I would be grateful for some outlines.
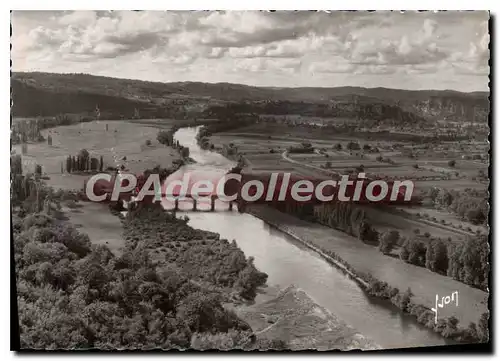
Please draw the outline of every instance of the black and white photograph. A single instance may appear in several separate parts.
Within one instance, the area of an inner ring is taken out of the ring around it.
[[[11,11],[10,136],[11,301],[11,342],[18,351],[94,350],[217,351],[415,351],[492,350],[491,189],[491,15],[489,11],[277,11],[237,10],[204,11],[144,10],[17,10]]]

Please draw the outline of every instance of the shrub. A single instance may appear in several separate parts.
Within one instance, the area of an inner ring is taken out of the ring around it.
[[[400,259],[406,262],[408,262],[409,256],[409,240],[405,240],[405,241],[402,245],[400,251]]]
[[[383,253],[386,254],[390,253],[397,243],[400,237],[398,232],[396,231],[386,231],[380,238],[379,246],[379,250]]]
[[[409,248],[409,252],[408,263],[410,263],[419,266],[425,266],[427,249],[424,243],[417,240],[410,240]]]

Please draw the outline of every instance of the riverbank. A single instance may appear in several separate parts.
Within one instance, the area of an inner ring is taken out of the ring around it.
[[[314,299],[303,290],[294,286],[289,286],[273,295],[272,299],[249,306],[240,306],[235,308],[237,315],[251,326],[257,338],[272,341],[277,339],[283,340],[290,350],[294,351],[314,349],[318,351],[339,350],[343,351],[356,349],[369,350],[379,349],[382,347],[358,332],[325,308],[320,306]],[[275,293],[272,289],[268,293]]]
[[[450,307],[439,310],[440,322],[455,316],[460,323],[460,328],[466,328],[471,321],[477,324],[483,312],[487,312],[487,293],[468,286],[445,276],[438,275],[422,268],[407,264],[400,260],[383,255],[374,247],[369,246],[350,236],[336,230],[319,225],[306,222],[268,207],[253,205],[248,208],[247,212],[288,234],[322,255],[335,265],[355,279],[361,286],[366,288],[368,283],[374,280],[381,280],[377,286],[383,285],[385,293],[383,298],[392,299],[386,295],[393,292],[400,293],[410,288],[412,293],[411,306],[404,310],[418,317],[418,321],[427,327],[441,333],[441,327],[434,328],[434,314],[430,312],[430,308],[435,307],[435,295],[449,295],[456,291],[460,293],[460,300],[459,307]],[[400,308],[401,302],[390,301]],[[371,294],[380,295],[372,290]]]

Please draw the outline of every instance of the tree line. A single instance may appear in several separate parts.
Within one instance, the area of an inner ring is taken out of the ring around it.
[[[399,256],[403,261],[417,266],[424,267],[434,272],[451,277],[468,285],[487,291],[489,268],[488,262],[489,248],[487,236],[479,235],[455,241],[433,238],[427,233],[423,235],[416,235],[412,238],[403,237],[395,230],[388,230],[381,233],[373,226],[362,208],[354,204],[346,202],[333,202],[328,204],[316,205],[290,201],[270,203],[272,206],[281,211],[310,222],[315,222],[344,232],[357,238],[367,244],[378,247],[383,254],[390,254],[395,247],[400,246]]]
[[[96,171],[102,172],[104,168],[104,161],[102,155],[98,158],[95,157],[91,157],[89,153],[86,149],[82,149],[76,156],[68,156],[66,159],[66,166],[65,168],[67,173],[81,172]]]
[[[488,197],[487,192],[469,188],[461,191],[434,187],[429,191],[428,196],[435,205],[436,208],[445,208],[458,216],[462,219],[470,222],[476,225],[488,223],[489,210]]]

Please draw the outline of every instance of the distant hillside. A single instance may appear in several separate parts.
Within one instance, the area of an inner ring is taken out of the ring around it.
[[[64,113],[88,115],[93,114],[98,104],[102,115],[118,113],[129,117],[133,116],[136,108],[143,110],[149,109],[149,104],[142,101],[136,101],[121,97],[106,95],[83,90],[69,91],[59,91],[54,88],[50,88],[43,86],[34,86],[15,79],[11,81],[12,101],[12,115],[18,117],[53,116]]]
[[[418,120],[440,120],[471,121],[475,112],[477,121],[486,121],[489,110],[488,92],[463,93],[454,91],[414,91],[380,88],[343,87],[333,88],[284,88],[256,87],[238,84],[186,82],[168,83],[151,82],[78,74],[26,73],[13,73],[12,79],[13,103],[13,116],[24,116],[53,115],[69,112],[73,113],[92,112],[97,103],[102,112],[107,110],[127,116],[133,113],[135,108],[159,116],[179,111],[184,112],[204,110],[207,105],[231,103],[250,103],[264,101],[277,103],[286,102],[278,107],[282,113],[284,105],[304,115],[314,113],[318,108],[329,109],[336,107],[342,109],[351,109],[350,114],[362,114],[369,115],[380,112],[381,117],[391,118],[384,113],[398,113],[397,107],[409,115],[403,119]],[[332,116],[331,111],[324,116]]]

